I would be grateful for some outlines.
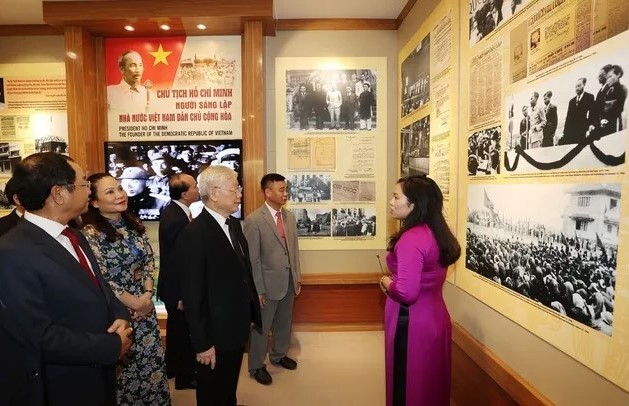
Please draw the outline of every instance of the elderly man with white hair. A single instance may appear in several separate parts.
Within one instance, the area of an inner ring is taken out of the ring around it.
[[[247,243],[238,220],[230,215],[238,210],[242,196],[242,189],[238,182],[237,173],[231,169],[223,166],[210,166],[201,173],[198,180],[201,199],[204,205],[202,212],[181,231],[176,248],[183,273],[181,290],[193,348],[196,354],[197,366],[197,389],[196,396],[198,405],[232,406],[236,404],[236,389],[245,346],[248,340],[251,322],[261,327],[260,303],[253,279]]]

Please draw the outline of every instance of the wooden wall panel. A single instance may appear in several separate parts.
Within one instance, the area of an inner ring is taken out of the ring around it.
[[[306,30],[396,30],[398,25],[397,20],[393,19],[280,19],[276,21],[276,29],[279,31]]]
[[[264,98],[265,94],[264,85],[264,42],[262,21],[245,21],[242,39],[242,101],[243,138],[244,192],[244,204],[245,214],[250,213],[263,203],[264,199],[258,185],[261,178],[265,172],[265,133]]]
[[[0,25],[0,36],[36,36],[59,35],[63,35],[63,30],[58,29],[45,24],[22,24],[20,25]]]
[[[318,323],[347,325],[356,324],[366,324],[382,326],[384,305],[385,298],[377,284],[334,285],[303,285],[301,294],[295,301],[293,315],[294,323]]]
[[[552,405],[553,403],[540,393],[506,364],[495,356],[488,348],[484,346],[458,324],[453,322],[453,392],[456,377],[457,397],[452,396],[461,405],[469,404],[504,405],[516,404],[527,405]],[[503,399],[498,388],[507,393],[513,402],[509,403],[500,403],[497,399]],[[465,399],[476,399],[477,395],[484,403],[464,403]],[[455,373],[458,368],[467,368],[469,373],[463,374]],[[460,380],[477,380],[476,385],[471,385]],[[461,357],[459,351],[469,358]],[[499,403],[486,403],[485,400]],[[478,394],[473,394],[482,389]],[[470,365],[470,360],[474,365]],[[483,374],[487,375],[486,379]]]
[[[99,111],[102,107],[97,98],[97,89],[99,85],[97,75],[96,41],[87,30],[81,27],[65,27],[64,34],[66,57],[66,79],[69,150],[72,157],[83,169],[90,172],[103,171],[104,159],[101,152],[99,158],[98,147],[99,138],[98,119]]]

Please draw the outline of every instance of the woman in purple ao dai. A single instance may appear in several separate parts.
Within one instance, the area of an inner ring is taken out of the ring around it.
[[[460,246],[448,226],[442,213],[443,205],[443,195],[434,181],[424,175],[401,178],[395,186],[390,205],[391,216],[402,221],[400,230],[391,236],[388,247],[387,263],[392,275],[381,278],[381,287],[387,295],[385,313],[386,406],[431,406],[450,405],[451,333],[451,320],[442,295],[442,290],[448,267],[460,257]]]

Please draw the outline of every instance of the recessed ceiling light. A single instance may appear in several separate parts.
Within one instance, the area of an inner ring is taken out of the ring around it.
[[[197,24],[197,28],[200,30],[205,30],[207,28],[206,25],[202,24]]]
[[[170,26],[166,24],[162,24],[161,26],[160,24],[160,29],[165,30],[163,31],[167,31],[170,30]]]
[[[135,30],[135,28],[133,26],[129,25],[125,25],[124,28],[125,30],[130,31],[130,32]]]

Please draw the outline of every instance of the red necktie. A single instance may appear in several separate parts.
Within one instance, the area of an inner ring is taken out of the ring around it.
[[[280,235],[284,241],[286,240],[286,236],[282,218],[280,210],[276,212],[277,225],[278,231]]]
[[[69,238],[70,242],[78,257],[80,263],[82,267],[96,286],[100,286],[99,285],[98,281],[95,276],[92,272],[78,242],[78,239],[75,234],[70,231],[70,228],[66,228],[60,233]]]

